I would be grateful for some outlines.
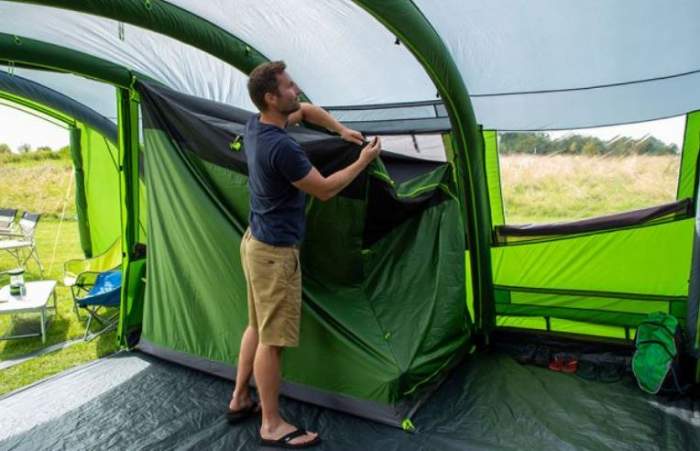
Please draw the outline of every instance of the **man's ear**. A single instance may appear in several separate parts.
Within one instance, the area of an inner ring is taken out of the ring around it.
[[[265,92],[264,98],[266,105],[269,106],[273,104],[276,100],[277,96],[274,93],[268,92],[266,94]]]

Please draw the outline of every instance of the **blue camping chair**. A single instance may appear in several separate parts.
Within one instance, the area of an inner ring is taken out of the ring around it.
[[[119,311],[110,316],[100,316],[100,309],[113,308],[119,307],[122,278],[121,270],[102,272],[97,277],[93,286],[84,297],[77,297],[75,300],[78,307],[83,308],[88,312],[89,316],[85,331],[84,340],[88,341],[106,332],[116,328]],[[93,319],[103,327],[88,339],[90,333],[90,329]]]

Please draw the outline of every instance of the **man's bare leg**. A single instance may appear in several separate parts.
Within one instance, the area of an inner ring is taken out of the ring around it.
[[[253,371],[253,367],[256,350],[258,346],[258,332],[249,325],[244,332],[241,341],[234,391],[228,408],[233,411],[237,411],[249,407],[253,402],[250,396],[250,392],[248,384]]]
[[[255,378],[262,407],[262,424],[260,432],[262,439],[276,440],[296,430],[296,427],[284,421],[279,413],[278,395],[281,381],[280,364],[281,347],[259,344],[255,355],[254,366]],[[306,443],[316,438],[316,433],[308,432],[307,434],[291,440],[290,444]]]

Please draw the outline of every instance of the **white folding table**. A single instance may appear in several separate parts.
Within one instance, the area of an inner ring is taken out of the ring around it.
[[[26,282],[26,293],[22,296],[14,296],[10,295],[10,286],[7,285],[0,289],[0,314],[10,314],[10,315],[39,312],[41,318],[40,331],[35,333],[16,335],[8,335],[0,337],[1,340],[41,336],[43,344],[46,340],[46,331],[48,324],[48,309],[53,309],[54,315],[57,313],[55,288],[56,286],[56,281],[36,281],[32,282]],[[49,300],[53,297],[53,306],[49,306]]]

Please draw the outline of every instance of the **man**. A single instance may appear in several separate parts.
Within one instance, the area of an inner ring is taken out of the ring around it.
[[[301,275],[298,246],[303,239],[305,223],[305,192],[323,201],[333,197],[351,183],[381,151],[378,138],[362,149],[358,159],[347,167],[324,178],[312,165],[299,145],[284,130],[286,126],[307,121],[336,132],[346,141],[362,145],[363,137],[359,132],[346,128],[321,108],[298,101],[300,90],[285,71],[285,64],[279,61],[260,65],[249,75],[248,92],[261,114],[250,119],[246,127],[244,144],[249,172],[250,207],[250,226],[242,239],[241,258],[246,279],[248,295],[249,324],[242,337],[235,386],[228,414],[229,421],[234,422],[256,413],[258,407],[251,399],[248,386],[249,377],[254,373],[262,408],[261,442],[267,446],[306,447],[321,442],[317,434],[299,429],[283,420],[278,410],[278,396],[281,379],[280,360],[282,348],[298,346],[301,305]]]

